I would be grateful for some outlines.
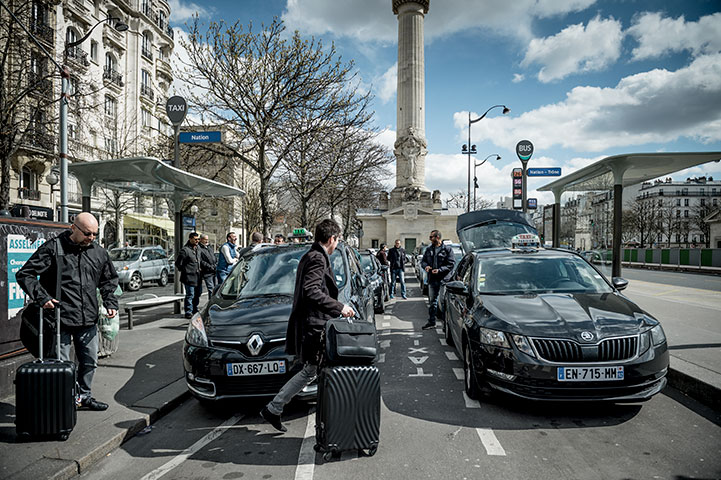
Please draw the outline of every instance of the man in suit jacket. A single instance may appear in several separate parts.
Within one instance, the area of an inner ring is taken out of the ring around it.
[[[288,430],[281,424],[281,416],[284,406],[316,377],[318,368],[324,349],[322,333],[328,320],[339,316],[350,317],[355,314],[351,307],[343,304],[337,300],[338,290],[330,263],[330,257],[336,249],[341,229],[335,221],[326,218],[316,228],[315,241],[308,252],[301,259],[297,268],[293,307],[290,316],[286,337],[286,352],[292,355],[299,355],[304,367],[284,385],[276,396],[261,410],[260,415],[276,429],[283,432]]]
[[[186,292],[184,301],[185,317],[189,319],[198,311],[199,302],[202,292],[201,254],[198,246],[199,242],[199,234],[195,232],[191,232],[185,245],[180,251],[175,262],[176,270],[180,275],[180,280],[184,285]]]

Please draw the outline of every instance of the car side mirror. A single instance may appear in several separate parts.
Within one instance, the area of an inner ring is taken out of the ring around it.
[[[620,291],[625,289],[628,285],[629,281],[621,277],[613,277],[612,279],[612,283],[615,288]]]
[[[467,296],[469,292],[466,286],[463,282],[458,280],[454,280],[447,283],[445,288],[450,292],[454,294],[460,295]]]

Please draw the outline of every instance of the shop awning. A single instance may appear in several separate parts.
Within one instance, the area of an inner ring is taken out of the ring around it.
[[[146,223],[147,224],[155,226],[167,231],[169,237],[174,235],[174,222],[170,218],[134,213],[132,214],[126,214],[124,217],[124,228],[144,228]]]

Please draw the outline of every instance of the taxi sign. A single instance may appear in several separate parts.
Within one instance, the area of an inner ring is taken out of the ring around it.
[[[540,239],[537,235],[529,233],[521,234],[513,236],[511,242],[513,247],[540,247]]]

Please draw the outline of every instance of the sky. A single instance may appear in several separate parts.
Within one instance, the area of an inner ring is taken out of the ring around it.
[[[472,125],[470,142],[478,147],[475,162],[494,156],[476,170],[479,181],[478,197],[496,201],[511,194],[511,170],[522,166],[514,150],[519,140],[530,140],[535,151],[527,167],[561,167],[563,176],[611,155],[642,152],[721,151],[721,0],[432,0],[424,22],[425,35],[426,167],[426,187],[441,190],[443,198],[467,188],[468,156],[460,152],[468,137],[468,115],[477,118],[493,105],[504,104],[512,111],[504,116],[500,108],[492,109],[484,119]],[[202,22],[269,24],[277,15],[289,30],[334,44],[344,61],[353,61],[363,85],[374,94],[375,125],[381,132],[377,140],[392,149],[396,134],[397,17],[392,13],[392,0],[223,0],[213,1],[171,0],[171,25],[177,29],[175,55],[184,56],[178,40],[196,11]],[[539,205],[553,203],[553,194],[534,190],[556,179],[552,177],[528,177],[528,198],[537,198]],[[721,180],[721,163],[709,163],[672,175],[675,180],[704,175]],[[395,187],[395,163],[387,188]]]

